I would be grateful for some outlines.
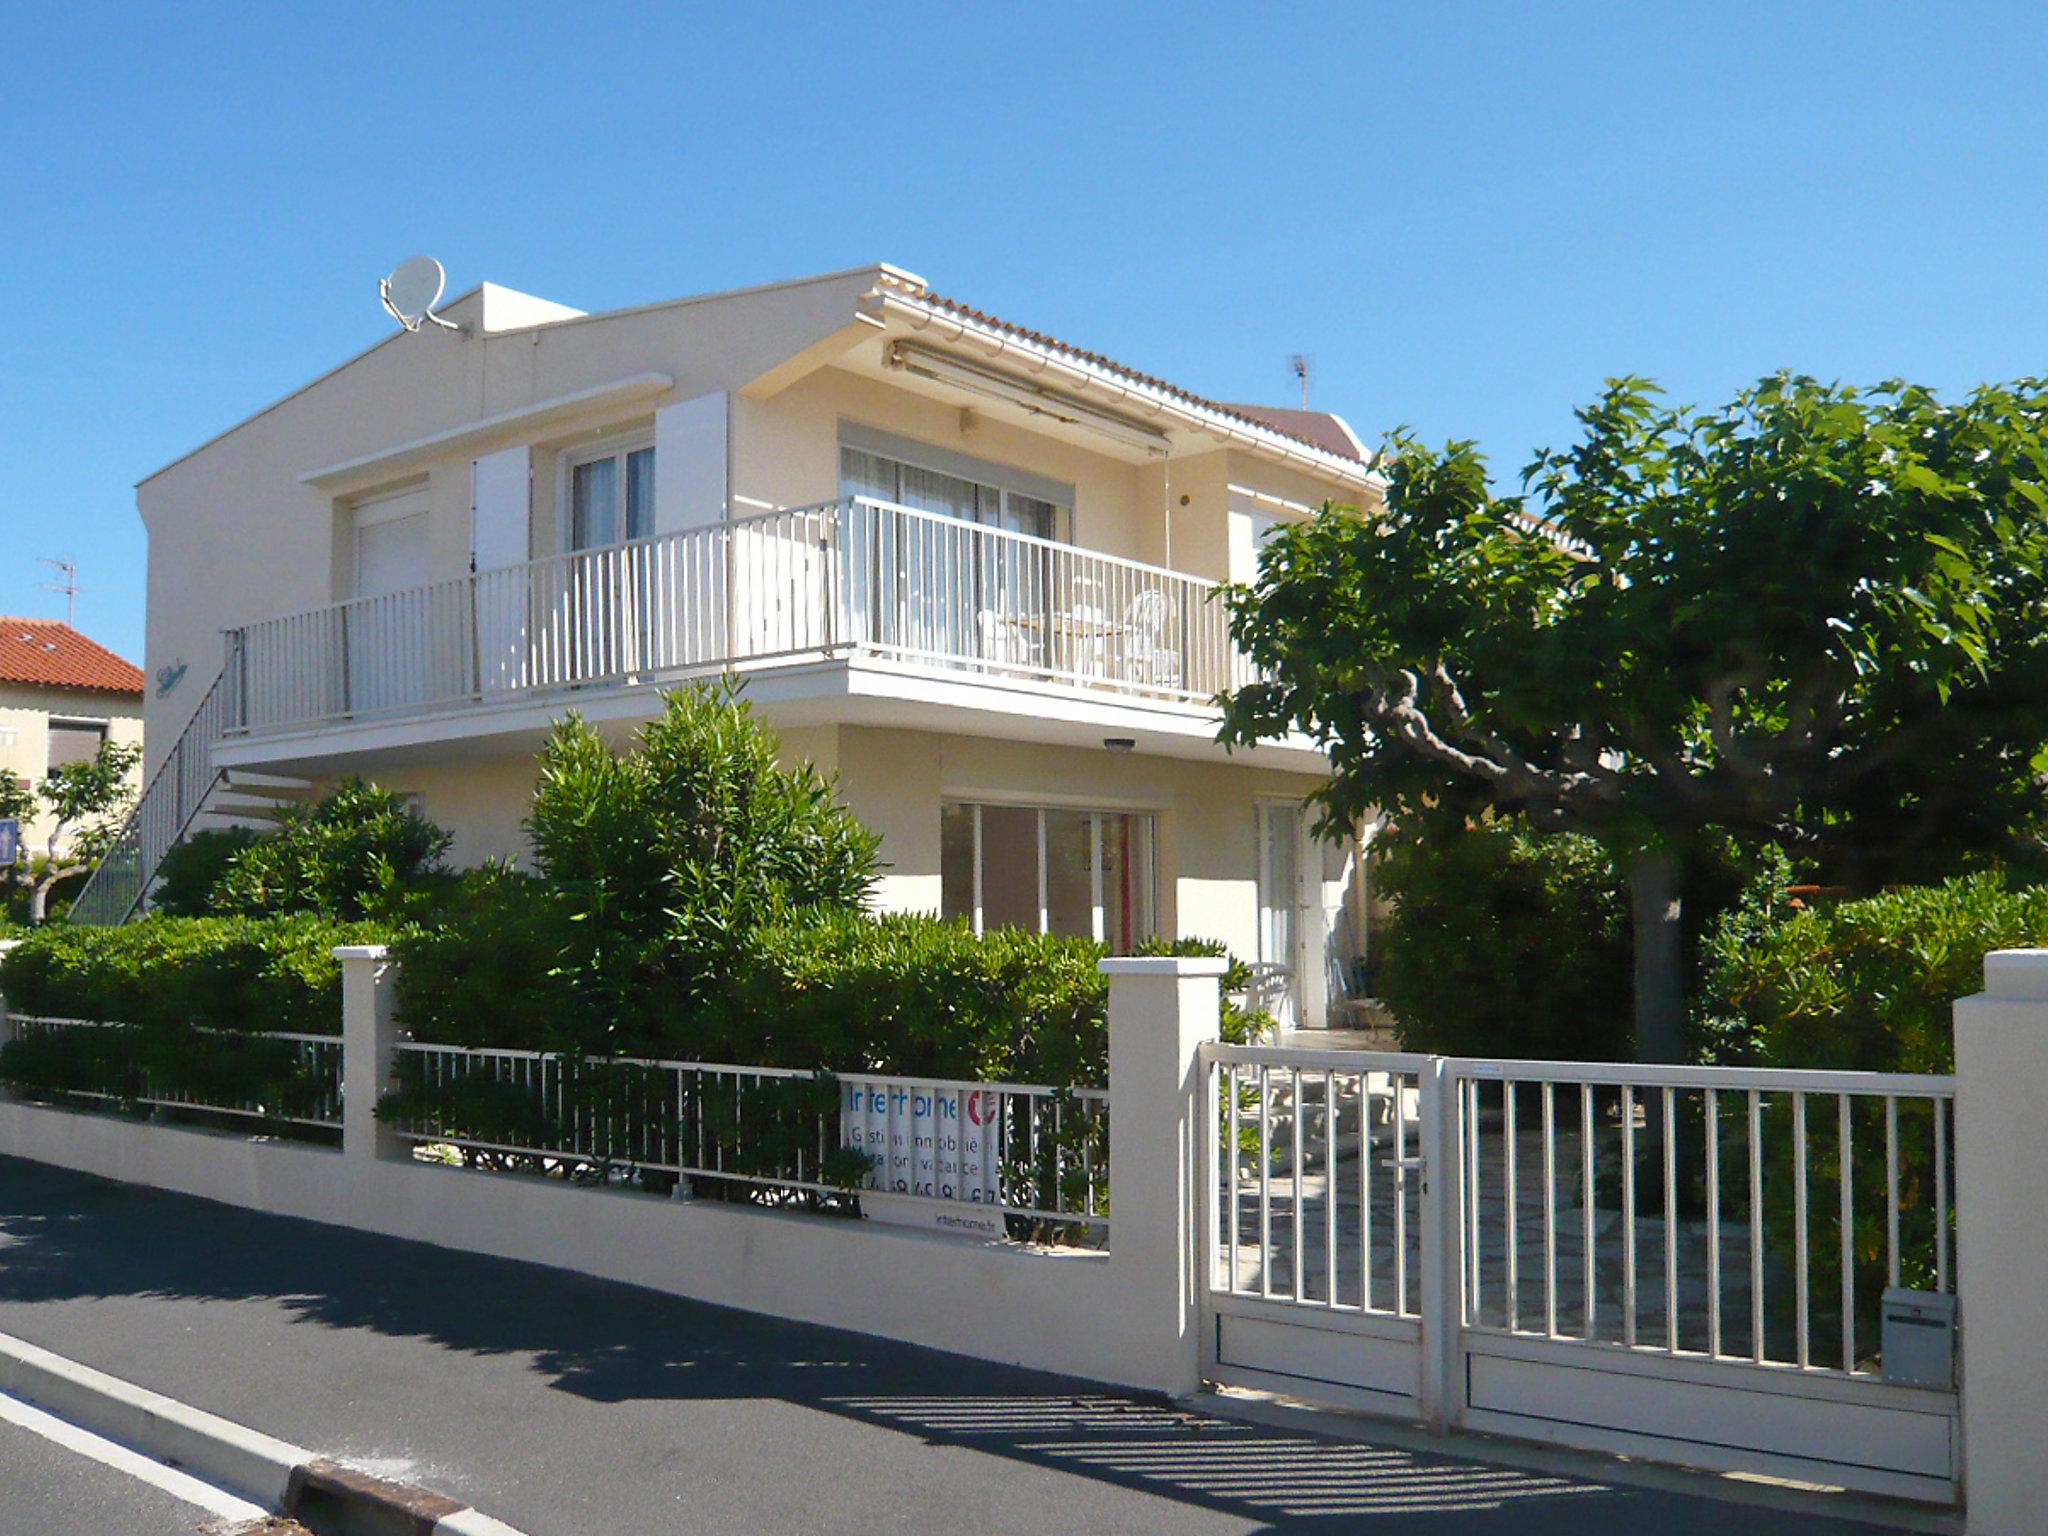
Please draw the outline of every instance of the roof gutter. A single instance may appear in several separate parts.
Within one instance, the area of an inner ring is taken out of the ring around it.
[[[1037,379],[1049,379],[1065,389],[1111,401],[1125,412],[1163,419],[1268,459],[1366,490],[1382,491],[1385,478],[1365,465],[1250,424],[1084,360],[1074,358],[929,303],[915,293],[880,284],[860,299],[862,311],[879,319],[899,319],[918,332],[930,332],[948,342],[968,345]]]

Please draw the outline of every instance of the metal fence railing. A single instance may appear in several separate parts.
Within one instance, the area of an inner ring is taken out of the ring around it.
[[[217,778],[211,750],[226,729],[231,692],[225,672],[214,681],[118,831],[70,910],[69,922],[98,925],[118,924],[134,914],[148,892],[166,851],[181,838],[201,809]]]
[[[1420,1184],[1405,1177],[1420,1150],[1418,1075],[1428,1058],[1219,1044],[1207,1050],[1215,1079],[1218,1229],[1211,1257],[1214,1288],[1223,1294],[1273,1299],[1336,1310],[1415,1316],[1420,1305]]]
[[[1864,1378],[1881,1374],[1884,1292],[1955,1293],[1954,1079],[1935,1075],[1505,1061],[1216,1044],[1203,1050],[1213,1079],[1210,1292],[1328,1310],[1421,1316],[1424,1264],[1438,1264],[1455,1323],[1468,1331]],[[1456,1167],[1434,1169],[1427,1186],[1442,1198],[1453,1258],[1423,1246],[1424,1163],[1444,1146],[1456,1147]]]
[[[920,1080],[635,1058],[587,1058],[531,1051],[403,1042],[396,1047],[395,1090],[385,1108],[395,1131],[414,1143],[446,1143],[476,1152],[554,1163],[561,1172],[650,1171],[688,1180],[695,1189],[724,1184],[766,1200],[846,1208],[862,1194],[987,1207],[1026,1222],[1107,1233],[1107,1095],[1100,1090]]]
[[[193,1025],[174,1031],[81,1019],[14,1015],[8,1021],[14,1035],[5,1058],[8,1078],[18,1091],[59,1099],[193,1111],[276,1124],[338,1131],[341,1127],[342,1039],[338,1036],[288,1032],[240,1032]]]
[[[1468,1327],[1851,1375],[1874,1374],[1880,1363],[1880,1303],[1886,1288],[1953,1293],[1953,1079],[1940,1076],[1457,1060],[1449,1064],[1463,1147],[1465,1320]]]
[[[680,677],[717,668],[804,654],[865,650],[931,666],[1186,702],[1203,702],[1242,679],[1214,582],[1065,544],[863,498],[850,498],[817,506],[770,512],[483,572],[253,623],[229,632],[231,732],[262,731],[332,720],[426,711],[518,694]]]

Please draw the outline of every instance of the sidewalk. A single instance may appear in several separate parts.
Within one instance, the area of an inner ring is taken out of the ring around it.
[[[1272,1530],[1482,1536],[1608,1529],[1720,1535],[1735,1520],[1752,1536],[1870,1529],[1662,1492],[1627,1490],[1187,1413],[1069,1380],[682,1301],[553,1271],[274,1218],[0,1158],[0,1330],[328,1455],[445,1491],[539,1536],[612,1536],[612,1532],[855,1532],[971,1526],[979,1532],[1245,1533]]]

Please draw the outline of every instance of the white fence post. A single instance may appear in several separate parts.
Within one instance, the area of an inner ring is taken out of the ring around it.
[[[1110,958],[1099,963],[1110,984],[1108,1008],[1110,1111],[1111,1266],[1124,1328],[1153,1365],[1146,1384],[1175,1395],[1192,1393],[1200,1387],[1199,1288],[1202,1283],[1197,1242],[1202,1203],[1200,1182],[1209,1164],[1200,1046],[1218,1037],[1223,959],[1210,957]]]
[[[403,1154],[399,1136],[375,1117],[376,1104],[390,1080],[397,1031],[395,1020],[396,965],[383,945],[339,946],[333,952],[342,967],[343,1112],[343,1152],[346,1159],[390,1159]]]
[[[2048,949],[1996,951],[1985,958],[1985,991],[1954,1006],[1957,1263],[1964,1484],[1968,1530],[1976,1536],[2016,1536],[2048,1529],[2048,1492],[2041,1455],[2041,1426],[2048,1417],[2048,1154],[2048,1117],[2040,1108],[2048,1077]]]

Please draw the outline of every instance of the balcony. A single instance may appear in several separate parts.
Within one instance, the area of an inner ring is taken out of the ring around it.
[[[224,710],[229,740],[353,723],[449,714],[491,705],[574,695],[580,706],[604,690],[639,687],[731,670],[748,673],[818,661],[872,659],[955,683],[1000,681],[1054,694],[1194,713],[1244,676],[1213,582],[1103,554],[864,498],[850,498],[554,557],[264,621],[229,631]]]

